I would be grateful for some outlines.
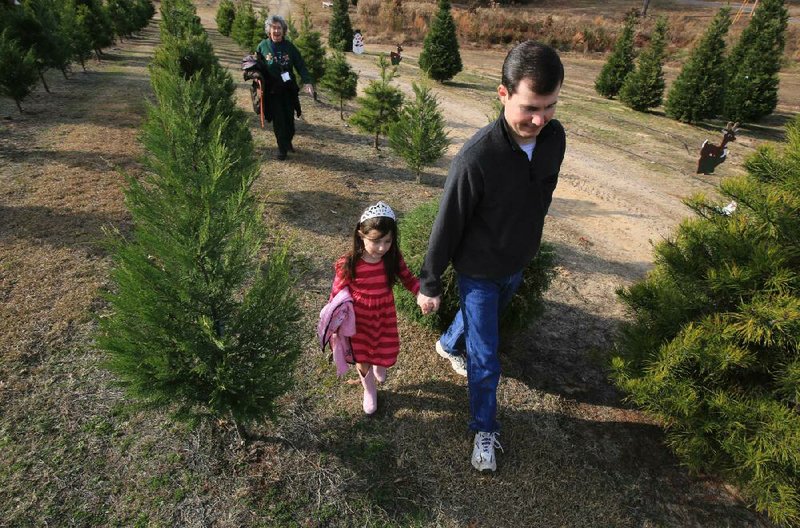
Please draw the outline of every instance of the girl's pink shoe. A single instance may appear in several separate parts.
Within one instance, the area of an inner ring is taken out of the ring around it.
[[[375,378],[379,383],[383,383],[386,381],[387,373],[386,367],[374,365],[373,370]]]
[[[369,415],[373,414],[377,408],[377,389],[375,383],[375,378],[372,367],[370,368],[366,376],[363,376],[359,370],[359,375],[362,385],[364,388],[363,405],[363,409],[366,414]]]

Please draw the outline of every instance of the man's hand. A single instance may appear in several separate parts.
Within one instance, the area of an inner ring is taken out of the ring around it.
[[[441,296],[429,297],[421,293],[418,293],[417,298],[417,303],[421,310],[425,315],[438,311],[441,301]]]

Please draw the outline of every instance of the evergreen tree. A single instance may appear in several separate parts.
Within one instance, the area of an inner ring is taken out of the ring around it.
[[[778,74],[783,56],[788,20],[788,12],[782,0],[762,0],[756,8],[738,43],[732,50],[727,62],[727,82],[724,100],[723,115],[732,121],[745,122],[757,121],[773,112],[777,105],[779,80]]]
[[[0,95],[14,99],[20,113],[24,112],[21,103],[32,91],[37,82],[38,74],[35,55],[32,49],[24,51],[17,41],[11,38],[9,30],[4,30],[0,35]]]
[[[509,306],[501,315],[500,324],[501,332],[506,335],[529,327],[532,321],[543,313],[544,307],[543,296],[555,275],[555,253],[549,243],[543,242],[536,256],[523,271],[522,283],[513,297]],[[451,265],[441,275],[442,291],[440,308],[435,314],[423,315],[416,303],[415,297],[401,286],[395,286],[394,293],[398,311],[410,320],[435,332],[441,333],[447,329],[459,309],[459,295],[456,275]],[[409,268],[414,274],[419,274],[428,246],[432,227],[439,208],[438,199],[421,205],[402,217],[399,222],[399,229],[402,233],[400,240],[400,249]]]
[[[232,0],[221,0],[215,18],[219,32],[225,36],[230,36],[234,19],[236,15],[236,10]]]
[[[331,58],[327,62],[324,76],[322,77],[321,86],[324,90],[328,91],[339,99],[340,113],[340,118],[344,120],[343,111],[343,102],[355,97],[357,93],[357,84],[358,76],[352,69],[347,61],[343,52],[339,51],[333,51]]]
[[[153,65],[150,73],[157,104],[150,108],[142,133],[148,173],[144,180],[127,177],[126,201],[135,225],[129,238],[114,237],[113,291],[107,294],[111,313],[100,320],[97,344],[110,353],[110,364],[134,394],[160,404],[178,403],[180,410],[194,414],[233,418],[237,424],[275,414],[275,399],[290,388],[292,367],[300,351],[299,309],[293,291],[293,281],[286,250],[274,251],[264,264],[257,258],[266,240],[259,207],[251,188],[259,172],[245,117],[230,98],[220,105],[208,90],[216,80],[198,74],[188,79],[168,69]],[[179,56],[162,62],[180,64]],[[210,70],[223,70],[218,63]]]
[[[134,3],[130,0],[106,0],[106,4],[114,33],[114,35],[121,38],[130,36],[138,29],[136,26],[136,17],[134,9]]]
[[[403,93],[396,87],[389,84],[396,74],[396,67],[390,67],[386,56],[382,52],[377,61],[380,72],[380,79],[371,81],[364,92],[364,96],[357,99],[360,104],[359,110],[351,116],[350,123],[362,131],[374,134],[374,148],[379,150],[379,138],[381,134],[386,134],[390,124],[397,120],[403,103]]]
[[[261,32],[256,29],[258,25],[258,20],[253,9],[252,4],[249,0],[242,0],[238,5],[236,9],[236,13],[231,30],[231,38],[244,49],[251,50],[255,50],[262,39]]]
[[[193,36],[205,38],[205,32],[194,7],[183,0],[161,0],[161,9],[162,18],[159,30],[163,40],[169,36],[181,38]]]
[[[133,0],[135,15],[136,19],[134,32],[137,32],[146,27],[149,23],[155,13],[155,8],[151,0]]]
[[[69,43],[69,48],[71,52],[71,60],[79,62],[85,71],[85,61],[92,55],[92,39],[86,23],[86,18],[88,10],[86,6],[77,4],[75,0],[65,0],[60,3],[61,14],[60,21],[60,27],[63,34]]]
[[[333,0],[333,11],[329,26],[329,47],[334,50],[338,50],[346,52],[352,51],[352,42],[354,34],[348,11],[348,0]]]
[[[325,51],[321,39],[321,32],[314,31],[309,9],[306,4],[302,4],[302,15],[301,28],[297,39],[293,41],[300,52],[306,67],[312,78],[312,82],[315,84],[322,79],[325,72]],[[316,100],[316,91],[314,97]]]
[[[423,168],[437,161],[446,151],[449,144],[449,140],[444,129],[444,120],[436,98],[427,87],[412,83],[415,99],[411,102],[404,105],[397,121],[390,125],[388,137],[390,146],[394,152],[405,160],[408,167],[414,173],[418,184],[421,179],[421,172]]]
[[[294,21],[293,17],[290,15],[285,18],[287,25],[287,31],[285,36],[289,41],[295,42],[299,36],[299,32]],[[305,9],[306,5],[304,2],[303,6]],[[263,18],[266,20],[267,16]]]
[[[634,68],[634,37],[637,18],[635,13],[628,13],[623,29],[615,44],[611,54],[595,81],[595,89],[597,93],[607,98],[613,98],[618,94],[627,76]]]
[[[90,36],[92,41],[92,48],[99,60],[102,55],[102,49],[109,46],[114,43],[113,34],[113,27],[107,10],[100,0],[78,0],[78,6],[85,6],[84,19]],[[161,3],[163,8],[164,2]]]
[[[634,320],[624,328],[613,363],[616,383],[630,394],[632,400],[666,424],[668,441],[683,462],[696,471],[717,472],[734,481],[752,502],[779,524],[796,525],[800,520],[800,420],[796,409],[800,395],[800,176],[800,117],[787,126],[788,143],[783,154],[770,147],[761,147],[745,163],[746,175],[723,181],[719,190],[725,201],[717,202],[700,195],[686,201],[699,217],[684,221],[673,236],[655,247],[655,267],[643,281],[619,292]]]
[[[665,105],[665,113],[676,120],[692,123],[716,116],[721,110],[724,93],[725,75],[725,38],[731,25],[730,8],[724,7],[718,12],[697,46],[693,50],[678,76],[670,88]]]
[[[619,93],[619,100],[634,110],[643,111],[661,105],[665,85],[663,69],[663,64],[666,53],[666,37],[668,26],[666,18],[660,17],[657,21],[649,46],[640,54],[635,70],[626,77]]]
[[[419,58],[419,65],[429,78],[441,82],[451,79],[463,69],[462,61],[460,56],[455,24],[453,19],[449,0],[438,0],[438,10],[423,43],[423,49]]]

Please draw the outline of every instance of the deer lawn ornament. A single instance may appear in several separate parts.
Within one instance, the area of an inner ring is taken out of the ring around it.
[[[402,46],[398,43],[396,48],[397,50],[395,53],[394,51],[390,52],[390,59],[391,65],[398,66],[402,59],[401,53],[403,50]]]
[[[696,173],[712,174],[717,166],[726,160],[728,151],[726,147],[728,142],[735,141],[739,123],[728,122],[726,128],[722,130],[723,138],[720,145],[712,145],[707,139],[702,145]]]

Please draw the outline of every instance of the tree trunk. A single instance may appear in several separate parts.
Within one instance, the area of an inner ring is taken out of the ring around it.
[[[39,75],[42,82],[47,93],[51,93],[43,75],[43,74],[42,70],[39,70]]]
[[[67,75],[66,68],[61,68],[62,75],[63,75],[66,80],[68,80],[69,79]]]
[[[25,113],[24,112],[20,104],[20,101],[16,99],[15,100],[16,106],[17,106],[20,113],[21,114]]]
[[[380,150],[379,147],[379,132],[376,132],[375,134],[374,143],[374,147],[376,150]]]
[[[341,120],[344,120],[343,113],[343,97],[340,97],[340,116]]]
[[[641,15],[642,17],[646,16],[646,15],[650,0],[643,0],[643,5],[641,11]]]

